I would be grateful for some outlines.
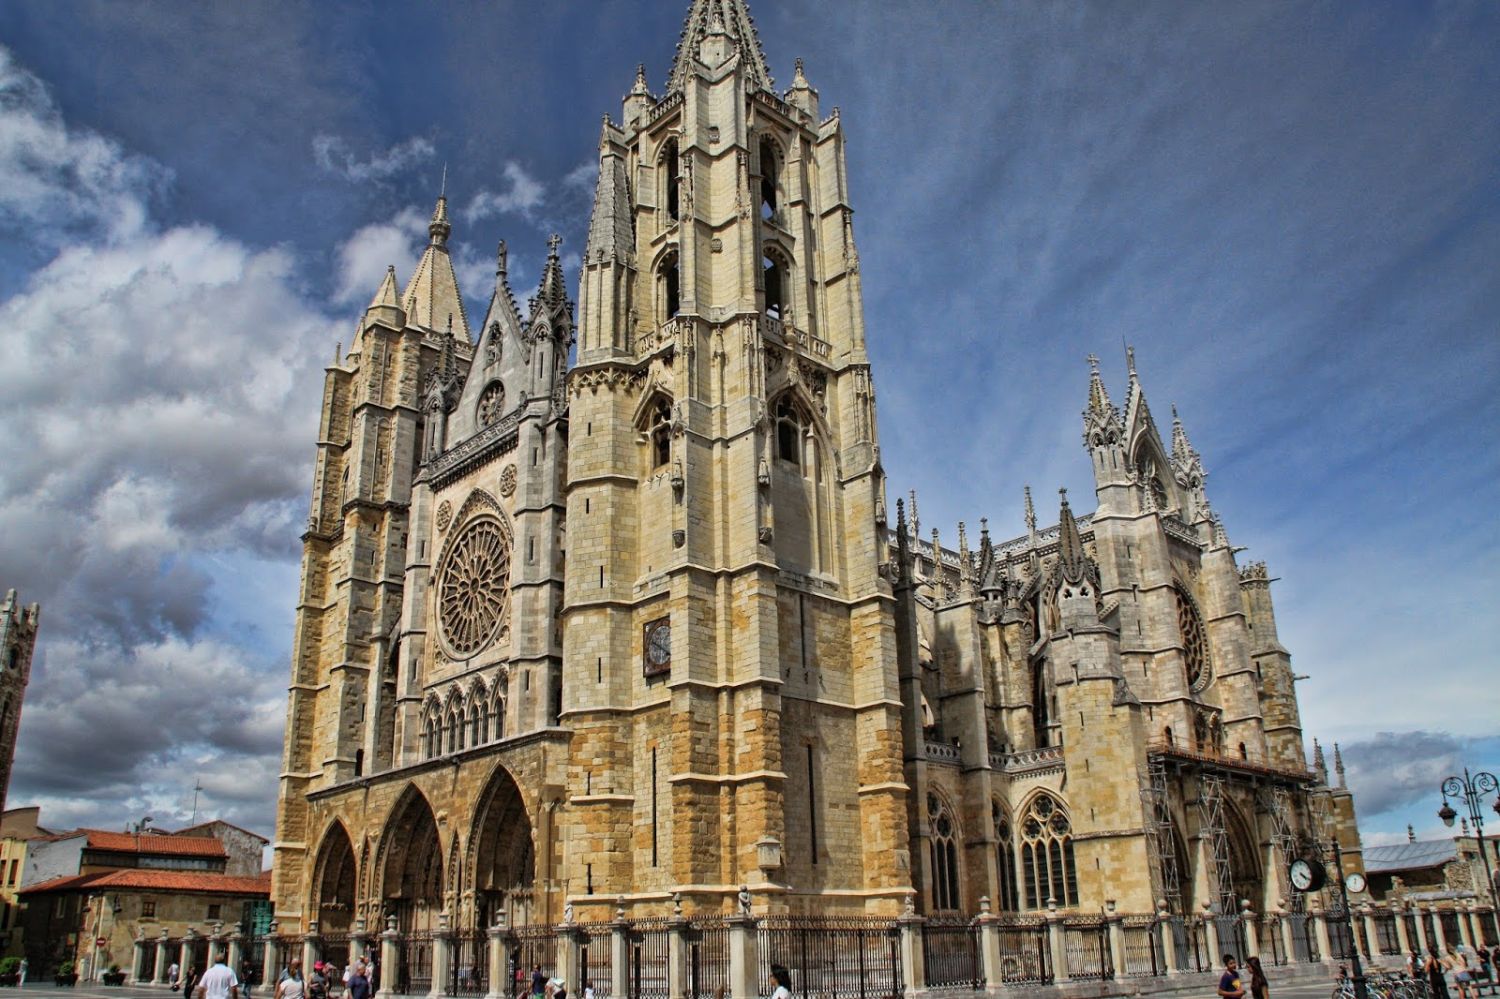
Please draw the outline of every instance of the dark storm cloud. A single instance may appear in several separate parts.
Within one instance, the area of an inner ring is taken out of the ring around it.
[[[1350,788],[1356,792],[1356,800],[1362,817],[1374,817],[1422,802],[1430,803],[1432,812],[1436,811],[1441,800],[1439,786],[1446,777],[1461,772],[1465,764],[1475,757],[1475,740],[1457,737],[1446,733],[1423,731],[1379,732],[1374,738],[1352,742],[1341,747]]]

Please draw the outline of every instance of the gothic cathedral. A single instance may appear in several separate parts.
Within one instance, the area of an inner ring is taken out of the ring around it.
[[[600,136],[598,178],[575,310],[554,239],[524,314],[509,283],[504,243],[483,322],[471,328],[449,254],[449,209],[438,199],[425,252],[403,289],[389,271],[326,377],[298,606],[276,836],[273,897],[281,932],[377,930],[392,916],[403,932],[614,917],[727,911],[745,886],[760,913],[891,916],[909,905],[925,913],[1040,910],[1222,912],[1296,904],[1284,863],[1327,828],[1353,829],[1349,792],[1306,766],[1289,655],[1278,642],[1265,565],[1241,566],[1206,498],[1204,466],[1177,422],[1167,451],[1132,365],[1125,413],[1112,406],[1095,364],[1084,421],[1098,507],[1080,519],[1062,498],[1058,526],[1039,529],[1028,495],[1024,536],[971,548],[961,524],[956,552],[920,537],[916,503],[887,506],[839,111],[825,116],[799,62],[790,89],[776,93],[744,0],[694,0],[663,95],[651,93],[643,70]]]

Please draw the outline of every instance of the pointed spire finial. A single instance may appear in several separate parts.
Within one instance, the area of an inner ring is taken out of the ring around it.
[[[1416,839],[1413,825],[1409,823],[1407,827],[1408,837],[1408,842],[1412,843],[1416,842]]]
[[[1334,743],[1334,766],[1339,788],[1347,788],[1346,780],[1345,767],[1342,757],[1339,743]]]
[[[1064,579],[1074,582],[1082,581],[1088,569],[1088,558],[1067,498],[1067,489],[1059,488],[1060,503],[1059,522],[1059,567]]]
[[[440,184],[440,197],[446,198],[446,182],[447,164],[445,160],[442,168],[442,172]]]
[[[1028,532],[1032,534],[1035,533],[1037,521],[1030,488],[1030,485],[1024,485],[1024,510],[1025,522]]]
[[[445,244],[451,232],[451,228],[445,192],[438,197],[429,226],[429,232],[432,243],[440,246]],[[444,174],[444,186],[447,181]]]
[[[646,76],[646,69],[644,63],[638,64],[636,77],[631,92],[632,95],[649,95],[649,88]]]
[[[502,277],[508,276],[508,248],[505,239],[500,239],[497,246],[496,263],[496,270],[497,276]]]
[[[911,512],[911,529],[913,538],[919,537],[920,533],[920,524],[917,501],[917,493],[915,489],[911,489],[909,494],[910,498]]]
[[[1315,736],[1313,742],[1314,751],[1313,755],[1314,769],[1320,782],[1325,786],[1328,782],[1328,771],[1322,747],[1318,739]]]
[[[563,238],[558,233],[554,233],[549,236],[548,242],[549,250],[549,257],[554,259],[558,257],[558,250]]]
[[[1135,354],[1133,345],[1126,345],[1126,352],[1128,373],[1131,379],[1135,379],[1137,375],[1135,359]]]

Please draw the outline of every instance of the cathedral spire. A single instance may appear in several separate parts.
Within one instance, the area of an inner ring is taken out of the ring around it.
[[[455,335],[461,337],[465,347],[473,343],[455,272],[446,244],[451,232],[446,195],[439,195],[429,226],[430,240],[402,296],[409,323],[435,332],[443,329],[447,316],[453,315]]]
[[[1076,583],[1084,578],[1088,568],[1088,557],[1068,502],[1066,489],[1062,487],[1059,491],[1060,497],[1059,530],[1059,566],[1063,579]]]
[[[1316,736],[1313,741],[1313,767],[1320,784],[1326,786],[1328,782],[1328,770],[1323,750]]]
[[[668,90],[680,91],[689,79],[693,63],[700,62],[710,64],[710,68],[723,63],[734,51],[738,52],[752,89],[771,90],[774,82],[768,71],[763,48],[744,0],[693,0],[680,37],[668,79]]]
[[[1087,406],[1083,414],[1084,426],[1084,443],[1091,452],[1102,448],[1118,446],[1124,439],[1124,429],[1118,409],[1112,403],[1105,387],[1100,370],[1099,358],[1091,353],[1087,359],[1090,369],[1090,381]]]
[[[1334,767],[1337,778],[1337,786],[1342,789],[1347,787],[1346,779],[1345,766],[1341,755],[1341,751],[1338,743],[1334,743]]]
[[[966,598],[974,596],[973,563],[969,546],[965,522],[960,521],[958,525],[959,583],[959,589],[960,597]]]
[[[585,263],[594,264],[607,261],[623,263],[632,260],[635,246],[635,234],[626,160],[616,138],[617,131],[606,117],[601,127],[600,144],[600,161],[585,253]]]
[[[532,319],[538,318],[536,303],[541,303],[542,307],[551,314],[566,306],[567,300],[566,286],[559,255],[559,247],[563,237],[555,233],[548,238],[549,253],[539,282],[537,297],[533,301]]]
[[[388,265],[388,268],[378,289],[368,307],[369,309],[384,307],[400,308],[400,304],[394,265]]]

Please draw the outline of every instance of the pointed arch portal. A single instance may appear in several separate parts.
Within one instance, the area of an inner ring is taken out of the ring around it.
[[[404,932],[433,930],[438,924],[438,914],[443,907],[443,856],[435,820],[430,805],[420,793],[411,789],[393,812],[384,835],[387,845],[382,874],[383,898],[387,913],[397,915],[399,928]]]
[[[314,903],[320,930],[331,933],[349,932],[355,907],[356,859],[349,836],[341,823],[335,822],[326,832],[318,854],[315,885],[317,894]]]
[[[534,901],[532,887],[535,876],[535,854],[532,823],[518,785],[504,766],[497,766],[482,796],[470,842],[474,844],[471,869],[474,873],[475,901],[474,914],[479,928],[492,925],[497,912],[505,911],[510,926],[532,923]]]

